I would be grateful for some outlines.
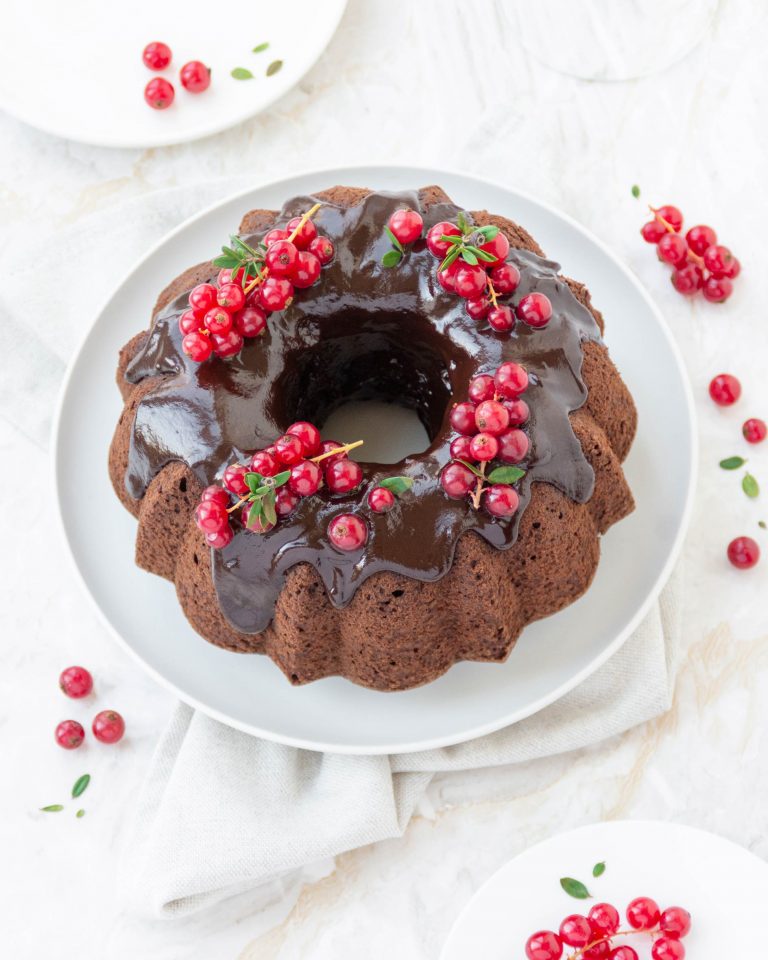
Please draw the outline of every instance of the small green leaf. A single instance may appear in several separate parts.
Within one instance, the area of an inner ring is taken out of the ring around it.
[[[765,530],[768,529],[768,525],[764,520],[760,520],[759,522],[758,520],[758,525],[761,529]]]
[[[582,900],[592,898],[586,886],[582,882],[572,878],[565,877],[560,879],[560,884],[563,890],[571,897]]]
[[[496,467],[488,476],[488,481],[492,483],[496,483],[513,484],[525,476],[526,471],[519,467],[514,466]]]
[[[276,60],[271,62],[267,68],[266,72],[266,76],[270,77],[274,75],[280,71],[283,65],[283,60]]]
[[[248,512],[246,525],[247,529],[253,529],[262,515],[262,502],[261,499],[254,501]]]
[[[452,264],[458,258],[462,251],[461,245],[457,244],[452,247],[438,268],[438,272],[442,271]]]
[[[479,228],[477,231],[479,233],[488,241],[495,239],[499,232],[499,227],[494,225],[487,225]]]
[[[413,479],[406,476],[395,476],[383,479],[380,483],[380,486],[384,487],[392,492],[396,496],[400,496],[412,487],[413,483]]]
[[[475,254],[478,259],[487,262],[496,262],[497,258],[493,255],[488,252],[474,246],[469,246],[468,249]]]
[[[402,258],[402,254],[396,250],[390,250],[382,257],[381,262],[385,268],[391,268],[397,266],[400,262]]]
[[[276,475],[272,478],[273,482],[273,487],[277,487],[281,486],[287,482],[290,477],[290,470],[286,470]]]
[[[264,496],[262,503],[264,517],[267,523],[271,526],[276,524],[277,520],[274,491],[272,490]]]
[[[592,873],[593,877],[597,878],[603,875],[606,869],[606,865],[604,861],[602,861],[595,864],[593,868]]]
[[[59,812],[64,809],[63,805],[59,804],[54,804],[48,805],[39,809],[43,812]]]
[[[213,265],[219,267],[219,268],[232,269],[239,267],[240,261],[236,258],[227,254],[223,254],[213,259]]]
[[[236,67],[231,71],[231,75],[234,79],[239,80],[245,80],[252,79],[253,75],[251,71],[245,68],[240,67]]]
[[[460,211],[457,217],[457,224],[462,233],[465,234],[469,232],[471,228],[469,221],[465,212]]]
[[[729,470],[734,470],[739,468],[744,465],[747,461],[743,458],[739,456],[732,456],[720,461],[719,465],[722,469]]]
[[[259,44],[252,49],[252,53],[259,53],[263,52],[269,48],[269,42],[266,42]]]
[[[484,478],[484,474],[473,465],[465,460],[458,459],[457,462],[461,463],[470,470],[473,474],[479,478]]]
[[[82,808],[77,811],[76,816],[78,819],[83,817],[84,816],[85,816],[86,811]]]
[[[390,228],[386,225],[385,231],[395,249],[402,253],[405,251],[401,243],[394,234]]]
[[[77,798],[83,794],[89,785],[91,778],[90,774],[85,774],[79,777],[73,786],[71,794],[73,798]]]
[[[635,198],[639,198],[640,194],[640,187],[636,184],[632,186],[631,191],[633,197]]]
[[[255,494],[258,488],[263,485],[264,479],[259,473],[251,471],[246,473],[243,478],[250,491]]]
[[[742,489],[747,496],[751,498],[755,498],[759,496],[760,490],[758,482],[752,474],[746,473],[742,480]]]
[[[462,259],[467,263],[471,265],[477,265],[478,261],[478,257],[469,247],[464,247],[461,252]]]
[[[441,235],[440,240],[444,242],[450,243],[452,245],[457,244],[462,242],[462,237],[459,235]]]

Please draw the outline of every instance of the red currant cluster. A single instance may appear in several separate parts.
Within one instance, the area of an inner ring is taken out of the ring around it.
[[[452,461],[442,470],[440,480],[444,491],[453,499],[462,499],[469,495],[476,510],[482,504],[492,516],[503,518],[512,516],[518,508],[520,498],[512,485],[524,476],[525,471],[519,467],[504,466],[495,468],[486,476],[486,470],[491,461],[498,460],[505,464],[516,464],[525,459],[529,449],[528,435],[520,428],[529,418],[529,407],[521,397],[529,383],[527,370],[516,362],[505,362],[492,374],[477,375],[469,384],[469,401],[455,404],[450,415],[451,424],[460,435],[450,445]]]
[[[211,76],[211,69],[200,61],[194,60],[183,65],[179,75],[182,86],[189,92],[194,94],[203,92],[210,86]],[[148,105],[154,109],[161,110],[168,108],[174,102],[175,90],[170,81],[162,77],[156,77],[149,81],[145,87],[144,98]],[[151,42],[143,50],[142,57],[144,64],[153,71],[164,71],[171,63],[172,55],[170,47],[163,42]]]
[[[498,302],[499,298],[512,295],[520,283],[520,273],[515,265],[505,261],[510,249],[508,238],[494,225],[474,227],[461,212],[456,223],[445,221],[437,223],[426,232],[426,243],[429,251],[441,260],[437,274],[438,281],[444,289],[465,299],[467,312],[473,320],[486,320],[493,330],[502,333],[510,332],[518,319],[535,328],[546,327],[553,313],[551,301],[545,294],[534,292],[522,297],[515,308]],[[405,254],[404,247],[420,238],[423,231],[423,220],[419,213],[409,208],[394,212],[389,220],[387,232],[394,247],[381,260],[386,267],[396,266]]]
[[[113,710],[103,710],[95,715],[92,722],[92,733],[98,741],[109,744],[116,743],[123,737],[125,730],[125,723],[121,715]],[[71,666],[62,671],[59,678],[59,686],[64,694],[73,699],[81,699],[89,695],[93,688],[93,677],[88,670],[80,666]],[[75,720],[64,720],[56,726],[55,737],[57,744],[66,750],[77,749],[85,740],[85,731],[81,723]]]
[[[258,336],[266,329],[267,314],[284,309],[292,302],[295,288],[308,288],[319,279],[321,268],[332,260],[335,250],[329,238],[320,236],[310,217],[320,207],[319,203],[306,214],[290,220],[285,229],[277,228],[270,230],[255,248],[236,236],[231,237],[232,246],[223,248],[223,253],[212,262],[221,268],[216,283],[202,283],[189,293],[189,308],[179,319],[183,351],[195,362],[205,362],[213,353],[222,358],[234,356],[243,348],[244,339]]]
[[[682,236],[683,216],[679,209],[671,205],[665,205],[657,209],[650,207],[655,217],[641,228],[641,234],[646,241],[656,245],[659,259],[673,267],[671,281],[676,290],[686,296],[694,296],[699,289],[709,302],[725,302],[733,292],[733,281],[740,273],[740,263],[727,247],[717,244],[717,236],[714,230],[706,225],[693,226]]]
[[[559,960],[563,955],[564,946],[576,947],[576,951],[568,955],[569,960],[638,960],[638,954],[634,948],[625,944],[613,946],[613,938],[642,932],[656,934],[651,951],[652,960],[683,960],[686,951],[681,941],[691,930],[691,914],[682,907],[672,906],[662,912],[653,899],[639,896],[628,905],[626,912],[629,929],[620,931],[620,915],[615,907],[607,903],[596,903],[586,916],[575,914],[566,917],[560,925],[559,932],[541,931],[533,934],[526,943],[527,960]]]

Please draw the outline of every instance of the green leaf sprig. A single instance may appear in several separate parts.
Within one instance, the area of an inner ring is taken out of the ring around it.
[[[514,484],[525,476],[526,470],[517,466],[505,466],[494,468],[489,475],[485,473],[487,463],[483,462],[479,469],[467,461],[460,459],[456,461],[466,467],[479,479],[474,492],[470,495],[475,509],[479,509],[481,497],[486,483],[497,484]]]
[[[394,234],[390,228],[386,225],[385,231],[392,245],[392,249],[383,255],[381,262],[385,268],[391,268],[398,265],[402,259],[405,253],[404,247]]]
[[[246,529],[255,532],[265,532],[277,523],[276,504],[276,490],[286,483],[290,476],[290,470],[285,470],[272,477],[264,477],[256,472],[247,472],[243,478],[249,489],[250,493],[242,498],[238,506],[243,503],[250,504],[247,515]]]
[[[254,248],[236,235],[230,235],[231,246],[222,246],[222,253],[213,260],[213,265],[223,269],[229,269],[234,277],[237,271],[242,269],[242,284],[244,287],[250,279],[255,278],[261,280],[265,278],[265,262],[266,246],[261,242]]]
[[[413,487],[413,478],[406,476],[394,476],[383,479],[379,482],[379,486],[386,488],[397,497],[401,496]]]
[[[494,225],[476,227],[469,222],[465,213],[461,211],[457,218],[457,226],[461,232],[457,235],[442,235],[440,239],[444,242],[449,244],[450,248],[437,270],[441,272],[460,258],[470,265],[476,265],[480,262],[491,263],[495,262],[497,258],[480,247],[496,238],[500,229]]]

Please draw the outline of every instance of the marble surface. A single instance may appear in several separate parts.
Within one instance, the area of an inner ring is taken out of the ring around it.
[[[402,162],[452,166],[524,188],[576,217],[629,263],[663,308],[685,355],[699,408],[702,464],[694,521],[687,543],[686,646],[670,714],[593,749],[510,769],[439,779],[403,838],[342,856],[302,890],[290,890],[266,912],[256,913],[246,896],[184,922],[158,922],[130,915],[122,908],[116,873],[121,846],[151,750],[174,704],[106,635],[72,577],[52,517],[50,469],[44,427],[0,413],[0,500],[3,522],[0,700],[0,843],[5,867],[0,885],[3,941],[16,960],[107,956],[114,960],[141,955],[149,960],[338,960],[365,952],[369,957],[435,958],[457,912],[485,879],[516,852],[558,830],[603,818],[662,818],[712,828],[768,858],[764,806],[768,783],[768,617],[764,598],[768,558],[750,574],[729,569],[724,544],[745,532],[768,544],[757,520],[768,519],[765,498],[747,501],[735,477],[716,468],[720,457],[741,452],[768,488],[768,447],[747,451],[738,429],[746,415],[768,416],[765,364],[768,342],[761,292],[763,221],[767,207],[768,89],[763,81],[768,12],[760,0],[721,0],[710,33],[688,57],[662,74],[614,85],[570,79],[533,59],[521,48],[509,4],[481,0],[470,5],[353,0],[327,53],[300,85],[267,114],[214,138],[183,146],[143,151],[111,151],[58,141],[0,115],[0,276],[0,310],[4,319],[25,300],[13,265],[88,216],[164,187],[205,181],[208,195],[218,178],[273,179],[301,169],[343,163]],[[712,222],[745,264],[735,295],[726,307],[683,301],[638,235],[645,201],[677,202],[691,221]],[[125,714],[131,731],[119,747],[66,754],[52,743],[51,729],[66,714],[85,719],[97,709],[93,702],[69,706],[55,688],[59,669],[73,661],[87,664],[98,678],[98,709],[109,704]],[[127,269],[118,252],[105,252],[104,270],[61,297],[81,301],[83,331],[99,298]],[[736,410],[718,411],[705,396],[710,376],[731,369],[744,381],[744,398]],[[94,779],[82,802],[87,816],[37,813],[42,804],[66,801],[74,777],[88,769]],[[72,345],[52,342],[52,365],[61,367]],[[634,182],[643,190],[639,201],[629,191]]]

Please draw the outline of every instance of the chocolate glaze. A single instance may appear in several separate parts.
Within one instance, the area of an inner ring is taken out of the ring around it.
[[[247,342],[239,357],[196,364],[183,355],[177,319],[188,306],[185,293],[156,316],[146,344],[127,369],[130,382],[158,376],[156,384],[138,405],[125,484],[132,497],[141,498],[153,477],[171,460],[186,462],[204,486],[220,479],[226,466],[273,442],[293,421],[306,419],[321,425],[335,407],[358,398],[391,401],[416,409],[432,441],[428,450],[393,464],[363,462],[364,484],[353,494],[333,497],[325,489],[301,502],[295,513],[265,536],[248,532],[238,525],[230,546],[213,553],[214,580],[221,608],[229,622],[242,633],[261,633],[271,621],[286,570],[296,563],[310,563],[318,572],[334,605],[346,606],[367,577],[386,570],[427,582],[441,578],[450,568],[458,538],[471,529],[499,550],[512,546],[534,482],[550,482],[575,501],[586,502],[593,492],[594,475],[570,426],[569,413],[582,405],[588,393],[581,379],[582,339],[599,339],[597,323],[558,274],[558,264],[514,248],[509,256],[523,277],[513,302],[534,289],[546,293],[553,305],[553,317],[546,329],[534,330],[519,322],[511,335],[496,334],[485,322],[478,324],[467,317],[462,299],[443,290],[435,279],[438,262],[418,240],[395,269],[384,269],[379,262],[390,245],[383,229],[392,211],[405,205],[420,209],[417,193],[371,193],[361,204],[346,209],[326,203],[313,218],[320,232],[332,238],[337,254],[314,287],[298,291],[292,306],[270,317],[266,335]],[[532,441],[524,479],[518,485],[521,506],[514,518],[502,522],[444,495],[438,479],[449,458],[451,404],[466,398],[469,380],[477,373],[491,372],[508,358],[524,363],[533,381],[524,397],[532,410],[527,430]],[[326,527],[336,514],[360,511],[366,516],[370,532],[368,543],[360,552],[342,553],[329,543]],[[365,507],[366,492],[383,477],[407,474],[414,485],[390,513],[375,515]],[[421,210],[427,228],[440,220],[455,220],[460,208],[446,202]],[[282,225],[314,204],[312,196],[289,200],[275,222]]]

